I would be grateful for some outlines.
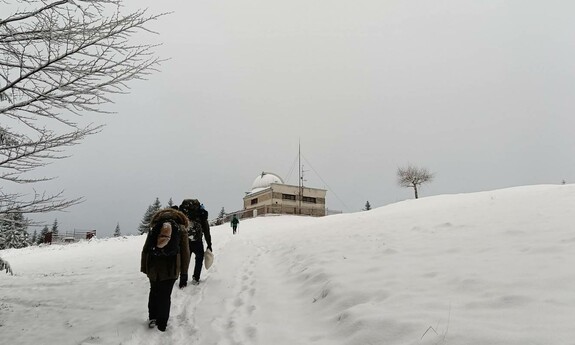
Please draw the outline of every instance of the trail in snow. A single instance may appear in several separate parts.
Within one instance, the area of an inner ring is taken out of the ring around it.
[[[217,345],[288,344],[300,343],[313,344],[330,344],[324,337],[325,332],[318,324],[310,323],[313,302],[322,296],[320,292],[316,298],[302,294],[301,287],[294,278],[294,263],[284,257],[292,250],[280,241],[268,243],[264,247],[254,237],[237,235],[226,239],[216,247],[215,262],[211,269],[203,272],[202,281],[198,286],[189,286],[181,290],[175,288],[172,298],[172,306],[170,320],[167,331],[162,333],[154,329],[147,329],[145,323],[122,345],[190,344]]]

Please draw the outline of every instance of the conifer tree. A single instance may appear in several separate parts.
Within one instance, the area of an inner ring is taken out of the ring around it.
[[[365,206],[364,210],[366,211],[371,210],[371,206],[368,200],[365,205]]]
[[[146,211],[138,229],[139,233],[142,234],[147,233],[149,230],[149,226],[153,213],[153,207],[151,204]]]
[[[7,235],[7,224],[8,220],[0,220],[0,250],[8,248],[6,247]]]
[[[40,234],[37,239],[37,244],[41,244],[45,242],[44,241],[46,235],[49,231],[49,229],[47,225],[45,225],[41,231]]]
[[[116,237],[120,237],[121,235],[121,233],[119,223],[117,223],[117,225],[115,229],[114,234],[113,236]]]
[[[223,224],[223,221],[226,213],[224,208],[223,206],[216,220],[216,225],[220,225]]]
[[[30,239],[27,231],[28,223],[21,212],[14,213],[8,214],[0,222],[0,249],[17,248],[22,248],[30,245]]]
[[[152,205],[150,205],[146,211],[144,216],[139,226],[138,230],[140,234],[143,234],[148,232],[152,216],[158,211],[161,209],[161,204],[158,197]]]
[[[155,212],[159,211],[162,207],[161,202],[160,204],[159,198],[156,198],[155,202],[152,205],[152,206],[154,210],[154,212]]]
[[[168,202],[168,207],[172,207],[174,204],[172,199],[171,196]]]
[[[52,234],[55,239],[58,235],[58,223],[57,219],[55,219],[51,229]]]
[[[37,242],[37,230],[34,230],[31,241],[32,244],[36,244]]]

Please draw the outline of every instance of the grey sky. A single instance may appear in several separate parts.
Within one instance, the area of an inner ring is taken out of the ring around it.
[[[145,36],[162,44],[157,54],[168,59],[148,81],[132,83],[132,94],[115,97],[116,103],[107,108],[118,112],[112,116],[87,116],[85,120],[108,124],[104,131],[71,150],[73,157],[54,163],[41,173],[60,176],[58,180],[35,188],[53,190],[65,189],[68,196],[84,196],[87,202],[63,212],[36,217],[51,222],[56,217],[64,230],[96,228],[100,236],[110,235],[119,221],[123,234],[134,233],[147,207],[157,196],[164,205],[171,196],[177,204],[185,197],[199,197],[214,218],[223,206],[228,211],[242,209],[242,197],[262,170],[273,172],[284,178],[292,168],[300,139],[308,186],[328,189],[327,207],[346,212],[360,211],[368,200],[375,207],[414,197],[412,190],[396,186],[396,168],[411,163],[436,173],[436,181],[421,188],[420,196],[478,191],[521,185],[575,181],[575,121],[573,100],[575,96],[575,2],[565,1],[406,1],[298,1],[142,1],[128,0],[128,6],[149,6],[151,12],[175,12],[153,24],[159,36]],[[288,181],[297,185],[297,168]]]

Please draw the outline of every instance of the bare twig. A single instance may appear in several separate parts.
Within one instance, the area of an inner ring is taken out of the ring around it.
[[[30,173],[56,160],[66,158],[65,148],[78,144],[87,136],[98,133],[103,127],[95,125],[81,126],[74,120],[85,113],[110,113],[101,106],[112,102],[110,95],[127,93],[129,82],[143,78],[156,70],[161,60],[154,53],[155,44],[135,44],[128,42],[136,32],[147,31],[146,25],[165,14],[149,15],[144,9],[125,14],[120,13],[121,0],[0,0],[0,8],[5,5],[9,10],[16,1],[20,10],[0,20],[0,180],[22,184],[49,180],[53,177],[29,177]],[[16,212],[33,213],[60,210],[80,202],[80,197],[68,201],[61,192],[51,195],[34,191],[32,195],[6,192],[7,184],[2,184],[0,188],[0,216]],[[2,16],[9,11],[1,10]]]

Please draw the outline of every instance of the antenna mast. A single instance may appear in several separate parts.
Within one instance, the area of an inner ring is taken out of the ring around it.
[[[299,198],[299,214],[301,214],[302,203],[303,193],[303,170],[301,166],[301,145],[299,141],[298,142],[298,172],[299,176],[298,180]]]

